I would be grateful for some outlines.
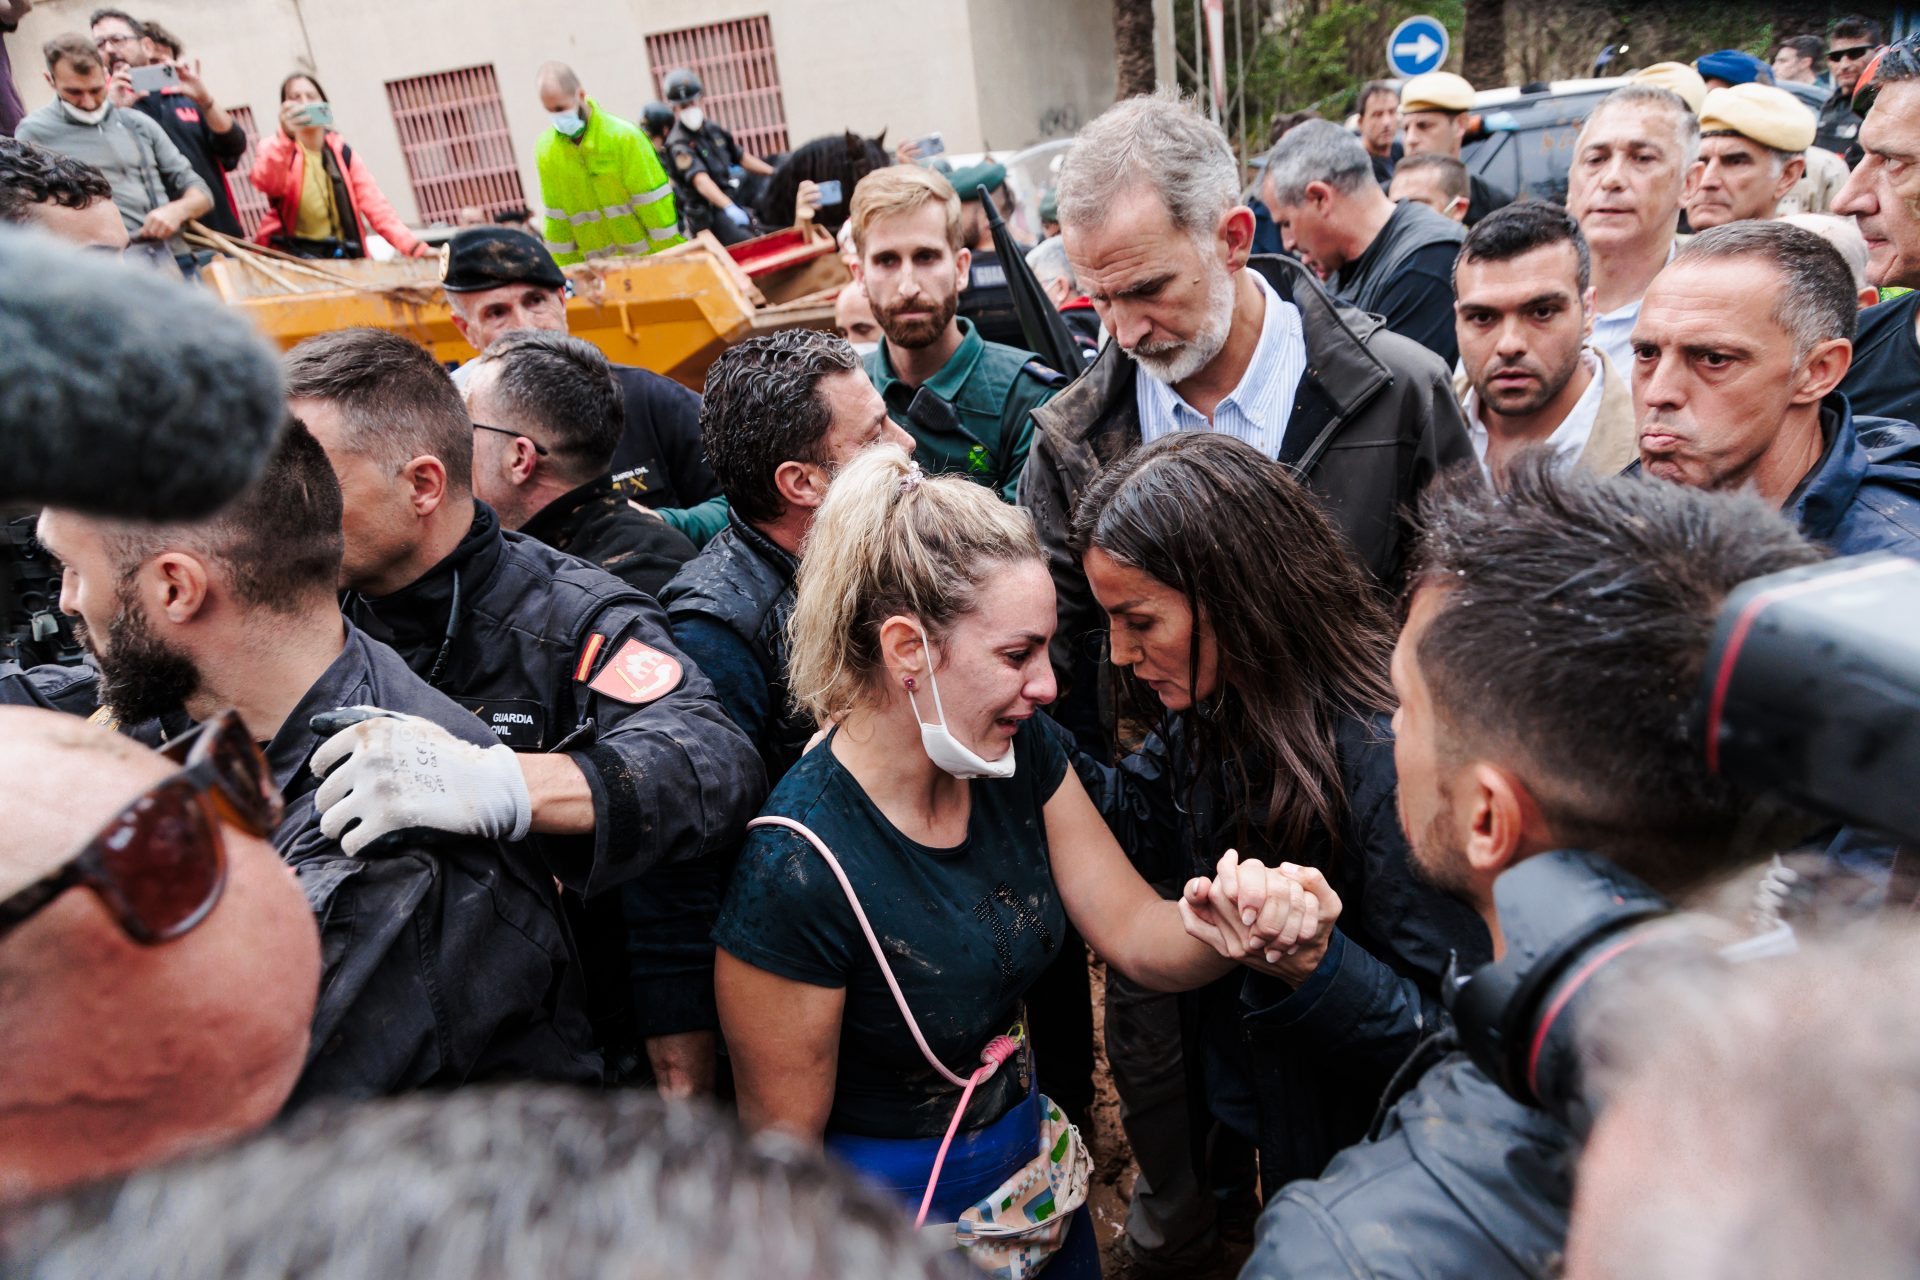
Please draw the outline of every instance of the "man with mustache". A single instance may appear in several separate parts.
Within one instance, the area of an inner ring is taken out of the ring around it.
[[[1566,206],[1578,221],[1591,250],[1596,311],[1591,342],[1622,372],[1631,368],[1631,337],[1645,289],[1674,254],[1676,226],[1688,170],[1699,150],[1700,122],[1680,95],[1649,83],[1631,83],[1611,93],[1591,112],[1576,141]]]
[[[1640,471],[1658,478],[1708,490],[1749,490],[1789,518],[1805,536],[1844,556],[1885,549],[1920,557],[1920,429],[1905,421],[1857,417],[1839,386],[1850,364],[1858,304],[1851,273],[1840,253],[1819,236],[1787,223],[1750,221],[1713,229],[1693,239],[1649,287],[1632,337]]]
[[[1561,206],[1526,200],[1493,212],[1469,233],[1454,267],[1456,326],[1462,367],[1453,384],[1461,399],[1469,436],[1486,472],[1497,479],[1509,459],[1528,445],[1545,444],[1562,464],[1614,475],[1635,458],[1635,426],[1631,386],[1604,354],[1589,346],[1594,298],[1589,250],[1576,221]]]
[[[917,166],[898,164],[863,177],[853,194],[849,219],[858,262],[855,269],[885,340],[866,360],[866,370],[892,416],[915,438],[917,460],[929,473],[960,473],[1013,501],[1034,435],[1033,412],[1066,384],[1068,378],[1042,364],[1032,353],[982,339],[972,321],[958,316],[959,299],[973,256],[964,241],[961,201],[947,177]]]

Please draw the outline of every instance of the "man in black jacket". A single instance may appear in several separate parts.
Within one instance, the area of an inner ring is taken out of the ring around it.
[[[1289,131],[1269,154],[1260,191],[1287,248],[1298,253],[1326,277],[1327,289],[1359,310],[1379,316],[1392,331],[1420,343],[1451,367],[1458,357],[1452,271],[1465,228],[1417,200],[1391,201],[1373,180],[1370,158],[1356,136],[1330,121],[1307,121]]]
[[[1053,661],[1066,689],[1086,669],[1084,640],[1105,627],[1067,542],[1072,506],[1102,467],[1136,445],[1174,430],[1224,430],[1289,464],[1323,501],[1362,564],[1390,591],[1400,584],[1408,532],[1405,514],[1434,473],[1474,456],[1443,362],[1375,319],[1329,297],[1302,265],[1280,257],[1249,258],[1254,216],[1239,201],[1239,173],[1223,132],[1197,113],[1175,102],[1141,97],[1120,103],[1083,131],[1060,174],[1059,203],[1064,241],[1077,279],[1115,336],[1083,376],[1035,413],[1037,430],[1019,500],[1033,515],[1060,595]]]
[[[244,236],[226,176],[236,168],[249,146],[245,132],[227,109],[219,104],[201,78],[198,61],[185,62],[154,43],[140,24],[122,10],[106,8],[94,10],[90,20],[90,36],[107,64],[117,105],[138,110],[156,121],[209,188],[214,207],[199,219],[214,230],[233,237]],[[157,65],[172,66],[179,76],[179,88],[136,94],[127,75],[132,69]]]
[[[68,568],[62,606],[78,617],[97,659],[105,716],[141,732],[234,707],[251,733],[266,740],[265,755],[286,806],[272,843],[297,876],[320,927],[322,970],[308,1059],[289,1106],[325,1096],[369,1097],[490,1078],[596,1083],[602,1074],[549,879],[526,846],[478,836],[397,837],[370,859],[351,856],[323,829],[315,798],[328,763],[311,718],[341,705],[375,705],[406,714],[467,744],[491,741],[484,725],[410,673],[397,655],[340,618],[335,592],[342,555],[341,493],[321,446],[294,423],[284,432],[260,482],[218,516],[198,525],[137,526],[55,509],[41,515],[41,535]]]
[[[523,231],[499,227],[465,229],[450,239],[443,261],[442,283],[457,331],[480,352],[508,331],[531,328],[566,334],[566,278],[540,241]],[[613,487],[620,496],[651,508],[685,508],[718,496],[720,489],[700,450],[699,396],[676,382],[643,368],[613,365],[624,399],[625,424],[610,465]],[[457,370],[453,381],[464,387],[473,365]]]
[[[1451,482],[1424,503],[1411,612],[1392,658],[1399,812],[1417,866],[1480,912],[1500,954],[1502,933],[1492,885],[1504,870],[1533,855],[1567,847],[1599,853],[1666,894],[1678,896],[1745,866],[1796,834],[1793,819],[1706,770],[1703,745],[1672,709],[1691,703],[1722,602],[1744,580],[1817,561],[1821,554],[1759,500],[1555,469],[1551,455],[1539,450],[1514,461],[1499,495]],[[1375,1139],[1342,1152],[1319,1179],[1287,1185],[1265,1210],[1245,1277],[1557,1276],[1570,1200],[1574,1135],[1555,1119],[1519,1104],[1459,1052],[1428,1069],[1386,1115]]]
[[[524,330],[508,333],[489,346],[466,381],[466,397],[475,428],[473,477],[475,496],[495,509],[503,525],[605,569],[642,592],[654,596],[695,552],[691,542],[656,515],[637,508],[615,493],[607,470],[623,426],[622,392],[600,350],[583,340],[550,331]]]
[[[807,329],[793,329],[751,339],[724,352],[709,370],[703,402],[703,435],[730,506],[729,523],[660,593],[678,643],[715,685],[721,705],[758,748],[771,787],[798,758],[817,726],[790,706],[786,676],[786,627],[795,599],[794,579],[804,539],[835,472],[862,450],[883,442],[913,450],[913,438],[892,420],[851,346],[840,338]]]
[[[1883,30],[1878,20],[1850,14],[1836,21],[1830,30],[1827,55],[1835,89],[1821,111],[1815,145],[1845,157],[1856,142],[1863,118],[1855,113],[1853,100],[1860,78],[1882,48]]]
[[[352,757],[335,767],[346,779],[324,805],[326,830],[354,853],[387,831],[419,827],[530,840],[551,875],[585,902],[577,929],[603,1042],[623,1058],[644,1049],[664,1087],[691,1091],[711,1083],[716,1020],[710,979],[698,957],[709,948],[693,914],[676,909],[679,895],[701,892],[706,860],[732,850],[764,795],[764,774],[751,745],[720,709],[709,683],[674,645],[658,605],[605,571],[502,528],[492,509],[471,496],[473,424],[446,374],[422,348],[386,331],[356,328],[307,341],[286,357],[291,405],[328,450],[345,492],[347,614],[352,621],[395,648],[413,671],[478,717],[514,754],[514,771],[481,766],[446,733],[414,722],[371,721],[345,729]],[[640,955],[630,959],[620,898],[593,899],[618,885],[654,915]],[[422,739],[442,741],[429,777],[411,763]]]

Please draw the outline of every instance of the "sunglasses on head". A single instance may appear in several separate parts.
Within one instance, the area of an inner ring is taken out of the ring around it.
[[[221,825],[228,824],[263,838],[278,824],[282,804],[265,759],[236,712],[228,710],[168,743],[161,753],[183,767],[142,792],[57,870],[0,902],[0,939],[23,924],[71,888],[84,885],[96,894],[129,938],[142,945],[156,945],[181,937],[204,921],[221,896],[227,874]]]

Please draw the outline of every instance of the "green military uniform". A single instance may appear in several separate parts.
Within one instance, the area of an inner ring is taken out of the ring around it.
[[[924,386],[951,406],[959,418],[960,432],[935,431],[907,414],[916,390],[899,380],[884,342],[864,361],[867,374],[887,405],[892,416],[916,441],[915,460],[930,474],[957,473],[998,491],[1006,501],[1013,502],[1034,434],[1032,411],[1052,398],[1070,379],[1040,362],[1032,353],[983,340],[968,319],[958,318],[963,341],[948,362]]]

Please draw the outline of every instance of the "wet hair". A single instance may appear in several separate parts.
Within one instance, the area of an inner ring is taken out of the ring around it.
[[[1561,205],[1524,198],[1489,214],[1467,233],[1453,267],[1455,282],[1461,262],[1506,262],[1537,249],[1563,243],[1572,246],[1576,257],[1578,293],[1583,297],[1591,284],[1591,258],[1589,247],[1576,219]]]
[[[33,210],[36,206],[49,205],[82,211],[98,201],[112,199],[112,188],[103,174],[90,164],[14,138],[0,137],[0,223],[31,226],[36,220]]]
[[[1183,99],[1170,88],[1157,93],[1123,99],[1082,129],[1061,163],[1056,190],[1057,211],[1062,225],[1091,225],[1104,219],[1121,196],[1139,187],[1158,194],[1174,225],[1194,237],[1211,237],[1221,218],[1240,203],[1240,166],[1222,128],[1206,117],[1196,101]]]
[[[238,1280],[359,1280],[371,1276],[406,1276],[418,1280],[540,1280],[557,1275],[631,1280],[803,1280],[855,1276],[865,1280],[961,1280],[967,1267],[917,1235],[894,1201],[827,1156],[776,1135],[749,1138],[711,1107],[667,1100],[651,1092],[479,1087],[346,1105],[317,1104],[247,1141],[42,1204],[19,1223],[9,1251],[39,1280],[157,1280],[183,1271]]]
[[[1402,173],[1432,172],[1444,196],[1449,200],[1469,198],[1471,190],[1470,179],[1463,162],[1451,155],[1428,152],[1405,157],[1395,167],[1395,177]]]
[[[62,33],[44,42],[43,53],[48,72],[53,73],[62,62],[69,63],[76,74],[85,75],[104,67],[103,59],[90,39],[77,33]]]
[[[1395,704],[1387,673],[1395,628],[1387,608],[1322,507],[1286,467],[1239,440],[1212,433],[1181,431],[1134,450],[1105,469],[1074,510],[1071,540],[1077,558],[1095,549],[1182,594],[1195,620],[1188,680],[1198,672],[1200,625],[1210,628],[1218,652],[1220,687],[1209,704],[1178,714],[1192,758],[1190,784],[1225,772],[1234,794],[1226,799],[1244,826],[1256,827],[1284,847],[1299,848],[1320,828],[1339,850],[1346,806],[1336,736],[1341,721],[1387,712]],[[1149,723],[1166,713],[1137,680],[1124,681],[1136,718]]]
[[[1501,762],[1521,777],[1556,843],[1602,854],[1667,894],[1682,892],[1780,845],[1798,820],[1709,772],[1691,712],[1720,608],[1731,591],[1751,578],[1817,562],[1824,555],[1769,506],[1750,494],[1713,493],[1632,476],[1604,477],[1558,468],[1549,450],[1537,447],[1515,456],[1495,493],[1472,468],[1441,477],[1423,496],[1413,584],[1439,593],[1438,607],[1417,645],[1418,670],[1432,698],[1442,758],[1460,764],[1476,759]]]
[[[1884,42],[1884,29],[1878,21],[1858,14],[1845,16],[1835,21],[1829,29],[1829,41],[1837,41],[1843,38],[1853,38],[1871,46],[1878,46]]]
[[[608,470],[625,428],[625,396],[604,354],[589,342],[561,333],[536,330],[516,330],[503,335],[487,347],[480,360],[494,371],[491,390],[514,414],[517,420],[540,430],[540,442],[550,450],[550,463],[561,476],[581,485]]]
[[[838,336],[811,329],[790,329],[752,338],[723,352],[708,370],[700,416],[702,442],[709,463],[732,509],[748,522],[768,522],[779,518],[786,511],[774,481],[775,471],[787,460],[826,466],[825,440],[832,425],[832,411],[821,384],[829,377],[863,370],[851,345]]]
[[[330,101],[324,88],[314,76],[305,72],[294,72],[283,79],[279,91],[279,101],[285,104],[292,86],[298,81],[304,80],[313,86],[321,101]]]
[[[1371,184],[1377,192],[1371,157],[1358,137],[1333,121],[1309,120],[1292,129],[1270,150],[1263,177],[1274,204],[1294,207],[1305,203],[1308,184],[1322,181],[1344,195],[1353,195]]]
[[[471,493],[472,425],[463,401],[444,368],[424,348],[397,334],[368,327],[356,327],[317,336],[295,346],[284,357],[287,398],[324,400],[340,411],[348,429],[346,449],[398,472],[410,459],[428,455],[439,459],[446,469],[450,489],[459,494]]]
[[[777,166],[768,180],[758,207],[763,222],[771,226],[787,226],[796,219],[798,185],[804,180],[819,182],[836,180],[842,183],[843,199],[841,204],[824,206],[816,214],[815,223],[834,233],[851,216],[848,198],[868,174],[888,167],[893,163],[879,138],[868,139],[849,131],[812,140],[791,151]]]
[[[1839,250],[1818,234],[1784,222],[1769,220],[1745,220],[1702,231],[1677,252],[1670,268],[1698,262],[1748,258],[1760,260],[1775,272],[1778,282],[1769,313],[1773,323],[1792,336],[1796,364],[1821,342],[1833,339],[1854,340],[1858,323],[1858,290],[1851,271]]]
[[[114,526],[107,538],[123,579],[154,555],[173,547],[188,549],[214,563],[238,604],[283,614],[295,613],[318,598],[331,599],[337,588],[344,554],[343,501],[339,483],[322,446],[297,419],[289,419],[255,484],[209,519],[195,524]]]
[[[876,219],[912,214],[931,201],[943,202],[948,246],[956,253],[964,246],[961,201],[948,179],[935,171],[915,165],[893,165],[872,171],[860,180],[852,193],[849,219],[856,248],[864,252],[866,232]]]
[[[865,703],[884,664],[879,641],[880,624],[896,614],[915,617],[936,646],[975,605],[980,586],[1008,564],[1045,561],[1029,515],[999,499],[994,492],[959,476],[924,476],[899,446],[877,445],[864,451],[839,471],[811,527],[797,579],[797,598],[789,626],[789,680],[796,708],[823,722]]]
[[[185,44],[168,29],[156,21],[147,21],[139,28],[147,39],[167,50],[169,57],[178,58],[185,50]]]

